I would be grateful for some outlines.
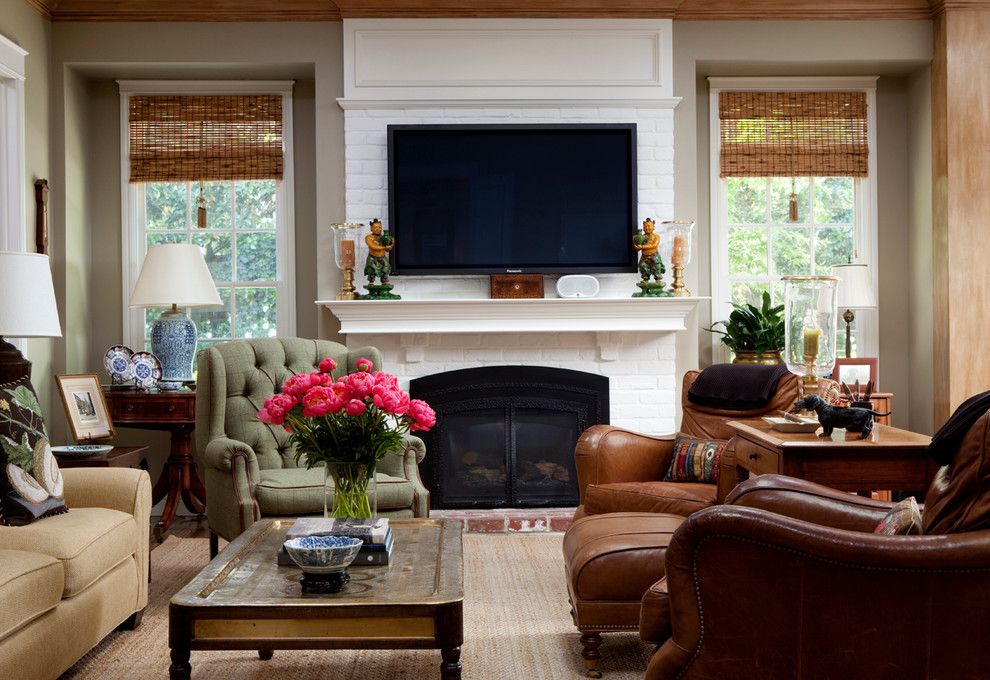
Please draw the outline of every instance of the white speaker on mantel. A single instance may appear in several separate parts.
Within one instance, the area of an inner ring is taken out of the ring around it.
[[[559,297],[564,298],[586,298],[595,297],[599,294],[600,286],[599,281],[595,277],[588,275],[568,275],[558,278],[556,285],[556,290]]]

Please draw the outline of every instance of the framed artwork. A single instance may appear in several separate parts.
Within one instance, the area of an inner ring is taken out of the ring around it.
[[[93,374],[79,374],[77,375],[57,375],[55,379],[58,387],[66,417],[71,429],[73,437],[77,442],[114,437],[114,428],[109,416],[107,405],[97,375]]]
[[[852,387],[858,380],[861,386],[865,386],[869,381],[873,381],[873,391],[879,391],[878,372],[878,357],[854,357],[852,358],[836,358],[832,379]]]

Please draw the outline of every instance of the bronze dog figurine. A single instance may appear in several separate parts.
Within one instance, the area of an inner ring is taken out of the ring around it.
[[[810,395],[796,402],[791,412],[806,410],[815,411],[819,422],[822,426],[823,430],[821,437],[830,437],[835,428],[844,428],[848,431],[860,433],[859,439],[866,439],[872,432],[875,416],[887,416],[891,413],[880,413],[869,409],[854,407],[837,408],[830,405],[817,395]]]

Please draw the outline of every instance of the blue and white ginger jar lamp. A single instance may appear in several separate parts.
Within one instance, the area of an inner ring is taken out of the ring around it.
[[[192,380],[197,341],[196,327],[183,308],[199,306],[221,306],[222,303],[200,247],[193,244],[160,244],[149,249],[130,299],[129,307],[169,307],[154,324],[152,330],[152,351],[162,364],[162,382],[183,382]]]

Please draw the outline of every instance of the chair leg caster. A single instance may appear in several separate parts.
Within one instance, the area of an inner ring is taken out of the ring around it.
[[[258,655],[260,660],[265,661],[271,660],[273,658],[274,650],[268,649],[258,649]]]
[[[592,678],[601,678],[602,674],[599,665],[601,655],[598,649],[602,642],[602,638],[600,633],[594,632],[582,634],[581,639],[582,647],[582,656],[585,662],[586,672],[587,677]]]

